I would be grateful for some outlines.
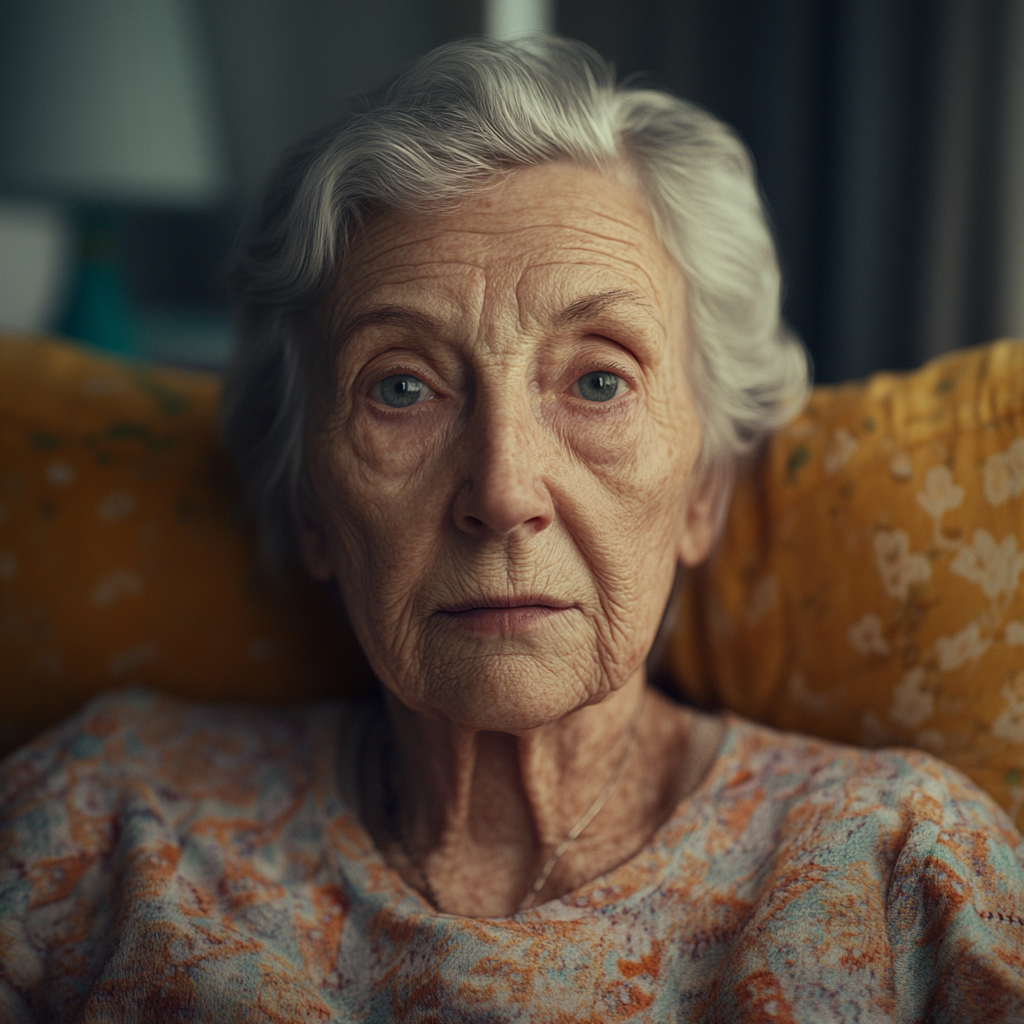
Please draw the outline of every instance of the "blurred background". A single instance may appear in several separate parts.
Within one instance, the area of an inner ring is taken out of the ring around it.
[[[535,28],[583,39],[616,63],[619,73],[693,99],[736,127],[754,153],[788,281],[785,314],[814,357],[819,382],[857,377],[882,368],[909,368],[938,353],[1001,335],[1024,335],[1024,0],[377,0],[372,5],[356,0],[0,0],[0,330],[59,330],[180,366],[221,367],[231,351],[230,313],[224,271],[246,212],[284,147],[343,114],[360,91],[374,87],[408,61],[445,40],[478,34],[509,37]]]

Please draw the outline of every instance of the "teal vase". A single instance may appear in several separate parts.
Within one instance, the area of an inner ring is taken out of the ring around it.
[[[89,213],[81,216],[78,259],[68,306],[60,327],[62,333],[91,345],[114,353],[129,354],[137,352],[131,304],[120,257],[120,240],[115,217],[109,214]]]

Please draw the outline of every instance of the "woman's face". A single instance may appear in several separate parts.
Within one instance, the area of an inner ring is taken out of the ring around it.
[[[347,261],[333,300],[329,330],[339,356],[326,410],[311,426],[308,451],[316,506],[299,533],[306,566],[318,578],[336,577],[358,636],[380,680],[409,707],[475,728],[521,732],[606,696],[643,670],[680,558],[691,564],[703,557],[711,541],[710,504],[688,494],[688,480],[700,447],[700,428],[686,374],[686,289],[684,277],[659,240],[639,188],[625,171],[612,174],[561,163],[509,172],[493,190],[468,201],[456,214],[388,214],[373,221]]]

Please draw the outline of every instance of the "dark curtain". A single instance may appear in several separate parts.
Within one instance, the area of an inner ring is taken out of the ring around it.
[[[785,315],[812,351],[818,382],[859,377],[876,369],[910,367],[946,349],[985,340],[997,331],[994,259],[998,183],[994,180],[1005,138],[1000,129],[1007,59],[1004,44],[1009,0],[641,0],[557,0],[558,32],[586,41],[615,62],[621,75],[632,75],[696,101],[734,126],[754,153],[787,280]]]

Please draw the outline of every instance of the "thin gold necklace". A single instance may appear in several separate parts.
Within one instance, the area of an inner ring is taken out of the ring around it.
[[[623,773],[637,740],[639,723],[646,700],[646,690],[633,716],[622,752],[614,770],[601,791],[581,817],[566,834],[547,859],[526,895],[517,908],[517,913],[530,909],[543,889],[556,865],[570,846],[582,833],[600,812]],[[437,892],[431,882],[422,857],[409,844],[401,824],[400,810],[393,781],[394,766],[392,737],[389,731],[384,750],[383,778],[385,793],[385,814],[393,841],[398,845],[420,877],[422,891],[436,911],[443,912]]]

